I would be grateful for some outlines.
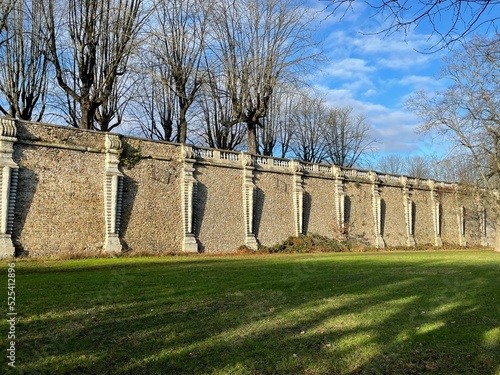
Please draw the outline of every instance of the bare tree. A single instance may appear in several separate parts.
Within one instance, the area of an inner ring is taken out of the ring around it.
[[[352,107],[344,107],[346,108],[331,109],[326,119],[326,128],[325,135],[328,146],[327,154],[329,159],[333,164],[346,167],[353,167],[359,162],[361,157],[369,151],[373,149],[373,147],[377,141],[370,135],[371,126],[367,123],[366,116],[355,114]]]
[[[171,85],[170,89],[175,94],[178,107],[177,131],[176,142],[185,143],[187,136],[187,113],[194,101],[196,95],[202,84],[205,71],[200,65],[203,61],[203,53],[205,46],[206,31],[208,18],[206,14],[210,8],[210,2],[195,0],[160,1],[156,10],[152,40],[152,52],[157,64],[161,65],[168,69],[171,79],[163,82]]]
[[[57,82],[67,95],[79,104],[80,119],[79,128],[93,129],[97,109],[105,103],[109,104],[110,98],[119,78],[124,75],[127,70],[127,61],[136,42],[139,31],[145,19],[142,7],[142,0],[105,0],[100,2],[88,0],[72,0],[65,2],[54,0],[47,0],[42,2],[44,11],[45,24],[49,40],[49,50],[55,70]]]
[[[2,17],[5,17],[2,38],[4,42],[0,44],[0,94],[4,97],[0,102],[0,112],[7,116],[20,119],[40,121],[44,113],[47,83],[47,63],[44,39],[42,33],[42,21],[40,3],[36,1],[20,0],[13,4],[2,2]],[[3,8],[12,6],[6,14]]]
[[[283,158],[287,157],[294,133],[294,125],[293,116],[298,104],[303,96],[303,90],[292,83],[278,86],[274,93],[273,97],[271,98],[265,125],[260,133],[259,142],[261,154],[270,156],[274,155]]]
[[[442,174],[437,167],[439,164],[440,160],[429,156],[422,156],[418,155],[414,156],[409,155],[405,157],[405,156],[398,154],[393,154],[382,157],[378,159],[374,169],[379,170],[379,171],[396,175],[405,175],[420,179],[425,179],[432,178],[439,179]]]
[[[402,155],[396,154],[388,155],[379,158],[375,164],[375,169],[381,172],[397,175],[401,175],[406,174],[406,168],[405,161]]]
[[[408,156],[405,161],[406,166],[405,167],[405,173],[406,175],[420,179],[426,179],[433,178],[433,176],[430,163],[427,157],[418,155],[416,156]]]
[[[462,185],[477,186],[481,180],[473,161],[470,157],[470,155],[462,153],[463,154],[458,154],[450,155],[444,158],[438,159],[434,158],[431,162],[431,167],[433,171],[432,177],[441,181],[455,182]]]
[[[211,23],[214,42],[209,46],[214,58],[213,64],[222,66],[224,90],[231,104],[232,118],[225,125],[230,126],[240,123],[245,123],[247,127],[248,151],[254,154],[258,152],[256,129],[263,126],[262,119],[266,117],[270,101],[279,82],[284,80],[295,70],[313,57],[314,53],[311,48],[313,44],[310,32],[311,20],[304,7],[293,0],[244,0],[236,2],[229,0],[222,0],[214,4]]]
[[[401,31],[407,34],[412,28],[421,24],[432,27],[433,33],[438,36],[438,41],[431,49],[438,49],[446,47],[475,33],[480,29],[496,29],[500,16],[498,9],[500,1],[496,0],[479,1],[475,0],[417,0],[413,1],[403,0],[390,1],[386,0],[370,1],[365,0],[365,3],[374,10],[375,14],[379,14],[389,23],[379,31],[386,34]],[[355,0],[328,0],[328,6],[332,12],[351,10]]]
[[[174,141],[176,133],[174,126],[177,120],[177,115],[176,96],[172,89],[172,78],[167,67],[157,64],[148,52],[148,50],[144,50],[144,57],[141,63],[137,62],[138,71],[135,72],[136,82],[131,93],[131,101],[127,111],[127,116],[134,125],[134,132],[138,133],[148,138],[167,141]]]
[[[328,157],[328,140],[325,134],[330,131],[326,122],[327,110],[323,98],[319,96],[304,93],[301,99],[296,105],[292,112],[293,132],[290,148],[296,158],[308,162],[313,162],[317,163],[322,162]]]
[[[476,38],[446,60],[446,65],[443,72],[443,77],[453,82],[447,89],[433,96],[421,91],[414,95],[408,103],[409,108],[419,115],[425,122],[422,131],[436,130],[452,143],[455,153],[465,155],[473,162],[477,173],[481,176],[480,187],[486,190],[495,203],[494,207],[498,218],[500,211],[500,196],[498,192],[500,184],[500,45],[498,36],[492,40],[481,38]],[[497,233],[495,248],[500,252],[500,229]],[[500,228],[500,220],[496,227]]]
[[[206,82],[202,89],[197,101],[200,116],[197,116],[200,127],[198,131],[199,136],[208,147],[234,150],[244,141],[246,133],[243,124],[236,124],[231,126],[227,125],[231,118],[231,104],[226,96],[220,87],[221,83],[218,81],[216,71],[212,69],[207,71]]]
[[[103,102],[96,110],[94,115],[95,121],[98,125],[98,129],[102,131],[110,131],[116,128],[122,124],[123,113],[127,105],[130,101],[130,97],[126,93],[131,89],[130,86],[121,85],[117,83],[113,87],[111,92]]]

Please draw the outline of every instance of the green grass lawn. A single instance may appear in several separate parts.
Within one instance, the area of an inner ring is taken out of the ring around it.
[[[435,251],[210,257],[206,256],[72,260],[68,261],[18,260],[16,267],[16,370],[9,369],[5,354],[1,369],[6,373],[49,374],[445,374],[500,374],[500,253],[482,251]],[[2,319],[2,349],[7,349],[7,320]],[[7,262],[2,262],[4,292],[7,296]],[[6,299],[2,299],[3,312],[7,312]]]

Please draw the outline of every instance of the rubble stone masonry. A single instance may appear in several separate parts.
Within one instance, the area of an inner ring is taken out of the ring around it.
[[[411,246],[422,244],[488,245],[494,236],[494,226],[487,206],[472,194],[465,194],[458,186],[453,184],[319,164],[304,163],[292,160],[250,155],[245,153],[190,146],[44,124],[23,122],[0,118],[0,257],[7,257],[24,254],[33,257],[46,257],[65,253],[141,251],[156,252],[234,252],[242,244],[254,249],[260,245],[273,245],[293,235],[314,233],[331,237],[351,237],[374,247],[397,246]]]

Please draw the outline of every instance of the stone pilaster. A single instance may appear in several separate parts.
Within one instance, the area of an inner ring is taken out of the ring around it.
[[[413,230],[414,226],[413,221],[413,209],[412,192],[410,187],[408,184],[408,180],[406,176],[401,176],[400,180],[402,185],[403,203],[405,219],[406,229],[406,242],[407,246],[412,247],[416,245]]]
[[[15,255],[15,249],[12,240],[12,233],[14,217],[14,211],[16,199],[18,175],[19,168],[13,159],[13,150],[14,144],[17,140],[16,136],[17,130],[15,120],[2,118],[0,120],[0,186],[1,190],[0,203],[0,258],[7,258]]]
[[[254,231],[254,204],[256,187],[253,180],[253,173],[254,169],[253,162],[251,155],[241,152],[241,160],[243,167],[243,180],[242,187],[243,209],[245,228],[245,244],[249,249],[257,250],[258,246]]]
[[[489,244],[487,234],[487,215],[485,207],[480,203],[478,205],[479,228],[479,232],[481,240],[481,245],[484,246],[489,246]]]
[[[456,205],[457,228],[458,240],[458,246],[465,246],[467,245],[465,237],[465,207],[460,204],[461,199],[461,193],[458,185],[454,184],[453,186]]]
[[[431,200],[433,220],[434,243],[435,246],[441,246],[443,245],[441,237],[441,227],[440,223],[441,219],[441,211],[440,206],[439,193],[436,187],[435,180],[428,180],[428,185],[430,189]]]
[[[347,225],[349,224],[345,222],[345,201],[344,182],[343,173],[341,168],[337,166],[333,166],[333,173],[335,177],[334,185],[335,203],[335,215],[337,222],[338,234],[340,237],[344,237],[348,235],[347,231],[348,231]]]
[[[106,154],[104,180],[104,189],[105,225],[106,229],[104,246],[103,247],[106,252],[116,253],[121,252],[122,248],[119,236],[120,232],[120,225],[122,205],[123,175],[119,169],[119,156],[122,146],[121,141],[118,135],[110,134],[106,134],[105,144]]]
[[[465,207],[461,206],[459,206],[457,210],[458,233],[459,237],[459,245],[461,246],[465,246],[467,245],[465,237]]]
[[[182,251],[187,252],[198,252],[198,244],[195,237],[194,212],[194,203],[196,199],[197,186],[197,182],[193,175],[195,159],[195,155],[191,146],[181,145],[181,152],[182,173],[181,184],[181,201],[183,233]]]
[[[304,192],[302,179],[303,175],[303,168],[299,161],[295,160],[291,160],[290,167],[293,173],[293,205],[294,211],[295,231],[295,235],[298,236],[303,233],[303,198]]]
[[[371,171],[369,174],[370,179],[372,182],[372,205],[374,224],[375,242],[374,244],[376,248],[385,248],[385,243],[382,234],[382,208],[381,191],[379,185],[379,181],[377,173]]]

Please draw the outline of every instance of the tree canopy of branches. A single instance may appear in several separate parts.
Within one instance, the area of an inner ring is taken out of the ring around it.
[[[3,34],[4,30],[7,25],[8,21],[8,17],[11,12],[14,8],[15,0],[2,0],[0,3],[0,45],[4,43],[6,39],[5,35]]]
[[[328,137],[327,133],[335,131],[327,125],[327,108],[322,97],[305,93],[301,97],[296,103],[296,105],[292,111],[291,121],[292,131],[290,148],[294,157],[300,160],[317,163],[326,161],[327,155],[327,147]]]
[[[406,0],[384,0],[368,1],[362,0],[388,23],[379,32],[385,34],[401,31],[407,34],[413,27],[424,24],[431,27],[433,34],[438,35],[438,40],[431,50],[446,47],[475,33],[481,28],[490,29],[495,29],[500,17],[499,7],[500,1],[496,0],[481,1],[475,0],[416,0],[412,1]],[[351,9],[353,3],[361,0],[326,0],[332,12]]]
[[[151,51],[154,64],[160,65],[168,69],[169,77],[160,77],[163,85],[168,85],[171,91],[175,95],[178,107],[178,116],[176,142],[185,143],[187,138],[187,111],[194,101],[195,97],[203,82],[204,72],[201,68],[207,28],[207,13],[210,8],[210,3],[206,1],[192,0],[174,0],[159,2],[156,8],[154,25],[156,26],[151,32]]]
[[[455,181],[454,174],[452,179],[451,177],[450,170],[446,168],[449,165],[443,160],[438,160],[432,157],[421,156],[419,155],[415,156],[396,154],[381,156],[376,162],[374,169],[391,174],[398,175],[405,175],[421,179],[426,179],[433,178],[445,181]],[[445,178],[445,175],[451,178]]]
[[[266,117],[270,101],[280,81],[285,81],[305,62],[313,57],[311,53],[312,42],[310,25],[307,12],[300,2],[293,0],[243,0],[236,2],[229,0],[215,2],[211,26],[214,42],[209,48],[212,56],[220,67],[215,73],[219,87],[220,94],[227,96],[231,106],[232,115],[225,125],[230,126],[240,123],[247,124],[248,151],[254,154],[258,152],[256,129],[263,126],[262,119]]]
[[[500,196],[498,192],[500,185],[500,50],[500,39],[497,35],[494,39],[488,39],[476,37],[447,59],[443,74],[443,78],[451,81],[451,85],[445,90],[435,95],[430,95],[423,91],[418,92],[408,101],[408,106],[426,122],[423,126],[423,131],[437,130],[452,144],[454,153],[472,162],[481,179],[477,182],[480,188],[488,192],[495,202],[497,213],[500,213]],[[500,231],[497,231],[497,241],[496,248],[500,251]]]
[[[333,164],[346,167],[351,167],[355,166],[363,155],[368,151],[372,150],[377,140],[370,135],[370,127],[365,116],[353,113],[353,107],[345,107],[343,108],[331,109],[326,120],[327,122],[327,130],[325,133],[327,144],[327,154],[329,159]]]
[[[371,133],[371,127],[364,115],[356,114],[351,107],[333,108],[326,104],[324,97],[308,90],[296,88],[294,92],[284,96],[279,104],[271,107],[269,120],[275,123],[269,123],[263,134],[263,144],[280,146],[280,156],[296,158],[303,161],[317,163],[326,162],[345,167],[352,167],[359,164],[360,158],[373,148],[376,142]],[[272,151],[270,145],[268,151]],[[281,108],[286,110],[280,112]]]
[[[216,148],[244,149],[246,143],[248,152],[299,158],[311,162],[331,161],[340,165],[352,166],[371,144],[364,118],[354,116],[349,109],[333,109],[326,107],[322,99],[309,94],[302,79],[321,54],[313,36],[314,15],[311,7],[305,6],[302,0],[231,0],[209,1],[179,0],[146,2],[142,0],[106,0],[99,2],[88,0],[50,0],[35,3],[31,0],[4,0],[0,12],[0,113],[28,120],[34,117],[39,121],[48,113],[63,119],[66,124],[84,129],[110,131],[123,124],[150,138],[182,143],[192,142]]]
[[[38,1],[20,0],[14,3],[2,2],[2,17],[4,17],[2,35],[3,43],[0,43],[0,94],[3,100],[0,99],[0,112],[4,115],[25,120],[32,120],[35,114],[34,120],[40,121],[45,110],[45,99],[47,92],[47,75],[48,65],[42,29],[43,29],[40,5]],[[9,6],[7,12],[3,9]]]
[[[118,78],[126,73],[128,67],[127,62],[140,29],[145,19],[142,13],[142,0],[106,0],[102,1],[78,0],[72,0],[65,2],[54,0],[42,1],[48,41],[48,48],[55,70],[57,81],[66,94],[78,103],[81,117],[79,127],[85,129],[93,129],[97,108],[109,103],[113,91],[116,87]],[[103,122],[100,130],[110,130],[109,123]],[[108,120],[111,116],[109,112],[106,116]]]

